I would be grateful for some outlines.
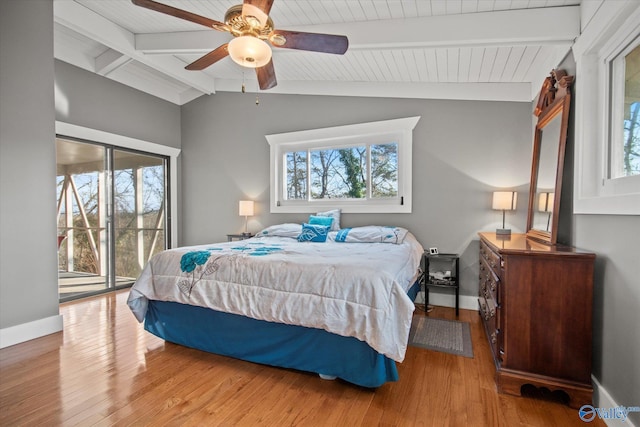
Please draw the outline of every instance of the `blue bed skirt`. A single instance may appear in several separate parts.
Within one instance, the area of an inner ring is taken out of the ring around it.
[[[167,341],[209,352],[267,365],[289,368],[337,377],[360,386],[373,388],[378,387],[386,382],[399,380],[395,361],[384,356],[375,351],[364,342],[352,337],[344,337],[319,329],[263,321],[195,306],[191,306],[173,302],[149,301],[144,327],[149,332]],[[420,288],[416,282],[407,294],[414,300]]]

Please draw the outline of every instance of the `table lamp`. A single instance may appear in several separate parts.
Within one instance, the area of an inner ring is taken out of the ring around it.
[[[248,231],[248,216],[254,216],[254,201],[248,200],[240,200],[239,203],[239,215],[245,217],[245,230],[242,234],[245,236],[249,236],[250,234]]]
[[[543,212],[548,214],[546,231],[549,231],[551,215],[553,211],[554,203],[554,192],[541,192],[538,196],[538,211]]]
[[[505,210],[516,210],[517,192],[513,191],[498,191],[493,193],[492,209],[497,210],[502,210],[503,214],[503,221],[502,228],[496,229],[496,234],[501,235],[511,235],[511,229],[505,229]]]

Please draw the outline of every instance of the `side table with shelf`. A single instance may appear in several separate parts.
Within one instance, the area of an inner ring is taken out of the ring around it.
[[[243,233],[239,234],[227,234],[228,243],[234,240],[242,240],[250,238],[254,236],[253,234],[248,234]]]
[[[425,250],[422,259],[423,272],[422,281],[425,287],[425,310],[429,303],[429,287],[455,289],[455,304],[456,316],[459,316],[459,255],[450,253],[431,254]]]

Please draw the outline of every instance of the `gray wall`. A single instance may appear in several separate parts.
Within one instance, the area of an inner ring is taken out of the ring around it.
[[[175,148],[181,148],[181,111],[179,106],[61,61],[55,60],[55,98],[56,120],[87,128],[124,136]],[[179,192],[172,197],[177,206],[177,217],[172,218],[179,230],[181,221],[181,194]],[[169,172],[178,178],[178,186],[180,181],[181,165],[179,155],[176,170]],[[172,242],[172,246],[177,246],[177,242]]]
[[[342,226],[373,225],[402,225],[411,230],[425,247],[438,247],[441,252],[458,252],[464,254],[461,263],[461,294],[477,295],[477,231],[496,229],[502,219],[501,212],[491,210],[491,192],[497,188],[516,188],[519,192],[518,212],[506,214],[514,232],[525,230],[532,138],[531,103],[520,103],[387,99],[260,94],[260,106],[255,106],[255,96],[250,94],[218,93],[197,99],[182,107],[182,161],[183,223],[181,244],[189,245],[224,240],[226,234],[243,231],[243,219],[238,216],[238,200],[249,198],[256,200],[256,216],[250,220],[250,230],[255,232],[267,225],[284,222],[303,222],[307,214],[269,214],[269,146],[264,136],[268,134],[412,116],[422,116],[414,131],[413,168],[413,212],[409,214],[343,214]]]
[[[53,6],[51,1],[24,1],[0,0],[0,148],[0,330],[59,315],[58,304],[56,234],[56,195],[55,120],[113,133],[173,147],[180,147],[180,107],[54,59],[53,54]]]
[[[575,215],[573,232],[575,237],[574,245],[596,253],[593,319],[593,374],[617,404],[627,406],[640,406],[640,250],[638,244],[640,240],[640,216],[588,215]],[[640,413],[629,413],[635,425],[640,425]]]
[[[0,329],[58,315],[56,237],[54,94],[53,25],[53,3],[49,1],[15,1],[1,0],[0,5],[0,305]]]
[[[180,107],[176,105],[147,94],[61,61],[55,60],[55,84],[56,120],[107,132],[113,133],[180,149]]]

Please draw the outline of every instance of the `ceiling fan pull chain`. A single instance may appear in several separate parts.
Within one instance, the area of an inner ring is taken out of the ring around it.
[[[255,105],[258,106],[259,106],[260,101],[259,98],[259,91],[258,93],[259,87],[259,82],[257,87],[256,85],[255,92],[256,97],[255,101]]]

